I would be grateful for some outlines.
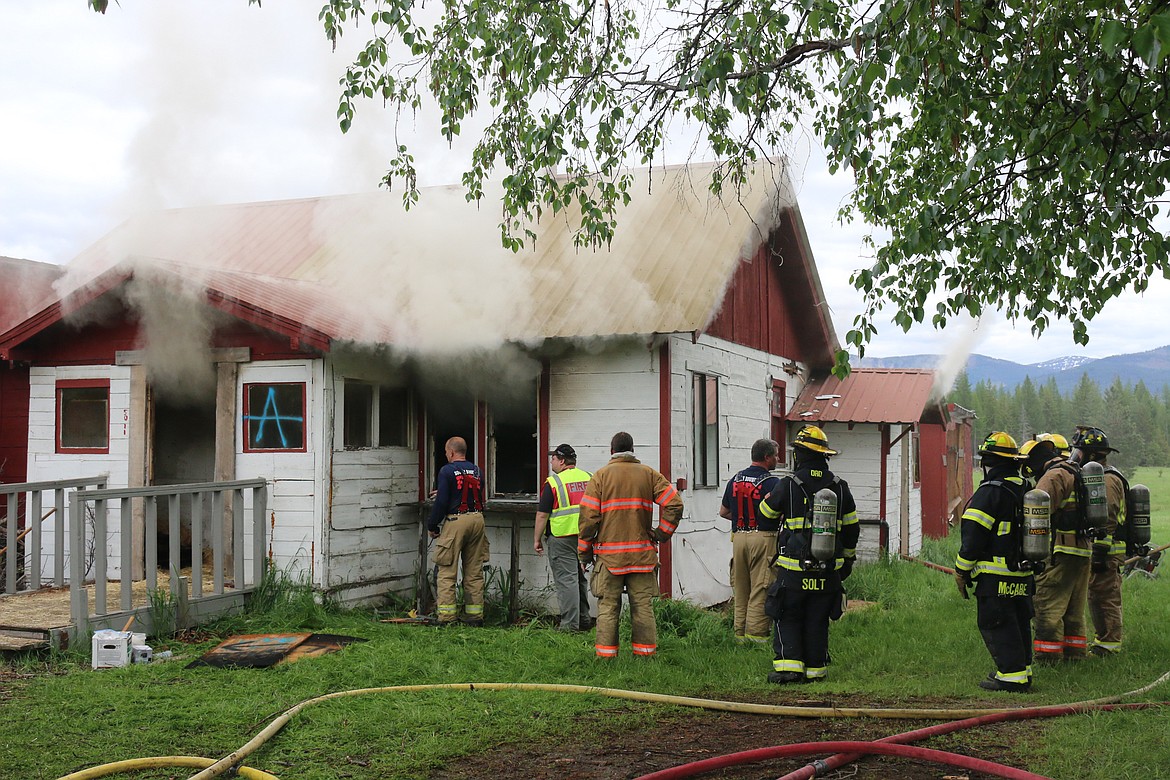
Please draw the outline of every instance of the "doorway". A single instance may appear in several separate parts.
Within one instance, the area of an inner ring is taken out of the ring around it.
[[[214,391],[209,396],[176,401],[154,392],[149,392],[150,450],[149,484],[157,486],[209,482],[215,480],[216,402]],[[158,560],[160,568],[169,568],[169,508],[167,502],[160,501],[157,508]],[[192,511],[188,502],[180,504],[180,567],[192,564]],[[204,539],[210,539],[210,507],[205,507],[201,521]]]

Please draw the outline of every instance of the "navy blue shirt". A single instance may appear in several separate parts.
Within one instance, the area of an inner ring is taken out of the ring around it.
[[[733,531],[757,530],[766,531],[777,531],[779,521],[762,516],[759,505],[780,481],[767,470],[760,466],[752,465],[736,474],[728,483],[723,496],[722,505],[729,510]]]
[[[427,525],[430,531],[438,533],[443,519],[448,515],[471,511],[482,511],[484,506],[482,473],[472,461],[459,460],[448,463],[441,468],[437,480],[437,492]]]

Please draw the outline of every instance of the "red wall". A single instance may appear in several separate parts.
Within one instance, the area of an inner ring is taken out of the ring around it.
[[[779,275],[772,266],[782,262],[765,243],[749,262],[740,262],[724,299],[723,306],[707,330],[710,335],[735,343],[799,361],[806,360],[792,318],[791,309],[786,305]]]
[[[111,311],[102,323],[91,322],[78,327],[66,322],[60,322],[48,328],[14,350],[14,356],[36,365],[59,365],[114,364],[117,351],[141,349],[143,345],[140,325],[123,309]],[[315,353],[311,349],[293,345],[288,337],[270,333],[241,320],[229,320],[219,325],[214,332],[211,346],[217,348],[249,347],[253,360],[275,359],[299,357]]]
[[[10,367],[0,363],[0,482],[10,483],[23,482],[27,480],[27,448],[29,405],[29,372],[27,367]]]

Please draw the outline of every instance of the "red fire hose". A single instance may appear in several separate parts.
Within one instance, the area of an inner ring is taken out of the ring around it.
[[[693,776],[702,772],[711,771],[741,764],[776,758],[808,755],[829,752],[846,752],[856,754],[878,754],[909,758],[958,767],[1012,780],[1051,780],[1043,776],[988,761],[926,748],[892,743],[857,741],[828,741],[811,743],[801,743],[757,749],[709,759],[644,775],[636,780],[674,780]]]
[[[923,739],[999,722],[1037,718],[1054,717],[1090,711],[1109,711],[1117,709],[1139,709],[1164,706],[1169,703],[1155,702],[1090,706],[1061,706],[1028,708],[953,721],[883,738],[875,741],[879,743],[900,744],[916,742]],[[839,753],[801,768],[777,780],[809,780],[857,760],[862,754]]]
[[[716,770],[770,759],[840,751],[826,759],[813,762],[777,780],[809,780],[845,765],[867,754],[877,753],[934,762],[1015,780],[1044,777],[1026,771],[958,754],[909,746],[904,744],[965,729],[1006,721],[1060,716],[1095,711],[1109,711],[1117,709],[1139,709],[1168,706],[1170,702],[1146,702],[1142,703],[1089,705],[1083,704],[1029,708],[996,713],[939,724],[869,742],[824,742],[777,746],[738,752],[677,766],[642,776],[635,780],[677,780]],[[846,744],[861,746],[855,749],[837,747]],[[905,752],[885,751],[889,748],[905,749]]]

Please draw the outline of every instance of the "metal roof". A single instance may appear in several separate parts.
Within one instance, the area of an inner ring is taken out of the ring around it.
[[[0,256],[0,334],[15,325],[36,311],[52,293],[53,282],[65,272],[61,266],[40,262]]]
[[[286,312],[335,339],[398,344],[417,349],[498,345],[504,341],[535,342],[543,339],[702,331],[711,323],[738,263],[749,258],[796,203],[780,166],[761,162],[743,191],[716,198],[707,190],[714,164],[635,170],[630,203],[618,210],[618,231],[611,245],[595,249],[573,247],[574,221],[564,215],[544,217],[531,227],[536,241],[515,254],[500,245],[500,190],[486,191],[482,203],[467,203],[462,187],[427,187],[409,211],[403,209],[399,195],[381,191],[367,194],[174,210],[133,217],[71,262],[64,294],[80,292],[91,281],[118,268],[173,266],[194,284],[207,284],[275,312]]]
[[[934,370],[873,368],[869,369],[854,369],[844,381],[832,375],[809,380],[787,415],[790,421],[862,423],[892,423],[941,422],[941,407],[938,399],[933,397]]]

